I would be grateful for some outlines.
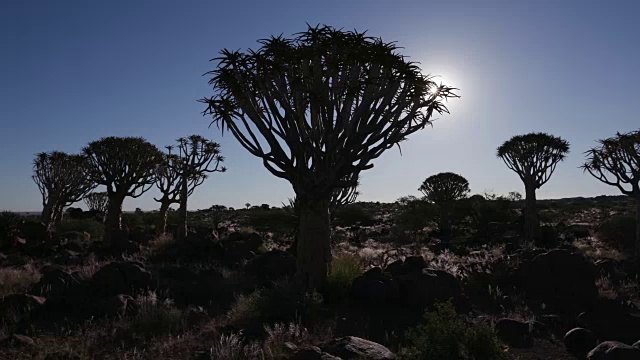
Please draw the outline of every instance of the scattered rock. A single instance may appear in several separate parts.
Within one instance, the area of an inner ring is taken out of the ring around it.
[[[628,345],[617,341],[605,341],[598,345],[588,353],[587,358],[589,360],[636,360],[640,359],[640,349]]]
[[[382,345],[368,340],[352,336],[345,337],[334,339],[320,346],[322,351],[345,360],[355,359],[383,360],[394,359],[397,357],[391,351]]]
[[[523,348],[529,348],[533,346],[533,339],[530,332],[531,328],[530,323],[511,319],[504,318],[497,321],[495,328],[497,336],[504,342],[512,347]]]
[[[143,265],[137,262],[113,262],[106,265],[97,271],[92,278],[92,284],[96,292],[105,295],[115,295],[122,294],[131,295],[136,291],[154,288],[154,283],[151,274],[145,269]]]
[[[579,359],[585,359],[590,350],[594,348],[597,344],[597,340],[594,334],[590,330],[583,328],[574,328],[565,334],[563,341],[568,352],[574,356]]]

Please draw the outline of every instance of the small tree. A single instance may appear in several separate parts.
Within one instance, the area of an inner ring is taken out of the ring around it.
[[[536,190],[548,182],[558,163],[564,160],[569,151],[569,143],[564,139],[544,133],[528,133],[530,134],[514,136],[497,148],[497,154],[511,170],[517,173],[525,185],[525,213],[524,234],[526,240],[533,241],[539,237],[539,222],[536,201]]]
[[[88,210],[99,214],[104,223],[104,217],[107,211],[108,203],[108,196],[107,192],[93,192],[88,194],[84,197],[84,201],[87,206]]]
[[[449,172],[445,172],[427,177],[418,190],[424,194],[426,200],[434,204],[438,207],[440,215],[440,221],[439,225],[441,233],[441,239],[444,244],[448,244],[451,236],[451,213],[456,201],[467,197],[470,191],[468,182],[463,176]]]
[[[88,178],[87,171],[88,167],[87,158],[80,155],[70,155],[62,152],[54,151],[55,152],[37,154],[33,166],[34,174],[32,178],[37,185],[42,195],[43,203],[43,211],[41,215],[41,221],[51,230],[52,225],[62,219],[63,208],[81,200],[84,196],[96,186],[94,182]]]
[[[397,52],[398,46],[355,32],[347,32],[327,26],[310,27],[290,40],[281,36],[260,41],[260,49],[246,52],[223,50],[209,82],[214,88],[215,96],[200,100],[208,105],[204,113],[212,115],[214,122],[230,131],[243,147],[253,155],[262,159],[265,167],[273,174],[290,182],[300,205],[300,219],[297,258],[297,279],[303,287],[318,288],[324,285],[331,261],[330,238],[330,199],[335,189],[352,187],[356,184],[360,172],[373,167],[372,160],[430,123],[433,114],[448,112],[442,101],[454,95],[452,88],[434,83],[431,77],[423,75],[417,65]]]
[[[613,137],[599,141],[599,146],[592,148],[586,152],[587,160],[582,167],[594,177],[605,184],[617,187],[621,193],[635,199],[636,203],[636,223],[635,246],[634,255],[636,259],[640,258],[640,130],[623,134],[618,133]]]
[[[83,150],[89,159],[90,165],[89,175],[93,181],[107,188],[108,204],[104,236],[105,241],[110,241],[112,231],[122,229],[121,215],[123,202],[126,197],[137,198],[147,191],[155,182],[155,170],[161,158],[161,153],[156,147],[140,137],[106,137],[99,140],[91,142]]]
[[[185,238],[188,230],[187,225],[187,201],[188,197],[194,190],[198,186],[208,177],[207,173],[220,172],[225,172],[226,168],[220,164],[224,162],[224,157],[220,155],[220,144],[210,141],[199,135],[192,135],[186,138],[179,138],[177,141],[177,151],[175,155],[171,154],[173,147],[168,147],[169,151],[169,156],[175,156],[177,160],[168,164],[173,167],[172,171],[175,171],[178,177],[179,199],[180,206],[178,210],[179,223],[178,226],[178,241]]]

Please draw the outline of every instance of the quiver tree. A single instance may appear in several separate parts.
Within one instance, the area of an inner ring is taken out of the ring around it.
[[[469,187],[469,183],[463,176],[449,172],[445,172],[427,177],[418,189],[424,194],[425,200],[436,205],[439,211],[439,226],[441,234],[441,240],[444,244],[448,244],[451,236],[451,214],[457,201],[466,197],[470,191]]]
[[[559,162],[564,160],[569,151],[569,143],[564,139],[544,133],[528,133],[530,134],[514,136],[498,147],[497,154],[511,170],[517,173],[525,185],[524,237],[528,241],[536,240],[539,236],[539,222],[536,201],[536,191],[549,180]]]
[[[357,32],[346,32],[327,26],[319,26],[298,34],[292,40],[280,36],[258,41],[262,47],[247,52],[223,50],[214,70],[208,73],[215,95],[201,100],[208,106],[204,113],[212,116],[213,122],[230,131],[243,147],[253,155],[262,159],[264,166],[274,175],[290,182],[300,205],[299,243],[297,253],[297,279],[303,287],[316,288],[324,285],[331,259],[329,210],[332,195],[336,189],[354,187],[360,172],[374,166],[371,162],[387,150],[430,123],[434,113],[449,112],[442,101],[453,96],[453,88],[436,84],[431,77],[423,75],[416,64],[408,61],[397,52],[398,46]]]
[[[123,201],[127,197],[137,198],[147,191],[155,182],[155,170],[161,158],[161,153],[156,147],[140,137],[106,137],[90,143],[82,150],[89,157],[90,168],[89,175],[94,182],[107,188],[108,204],[105,224],[104,239],[110,242],[112,230],[122,230],[121,219]]]
[[[605,184],[617,187],[622,193],[635,199],[636,203],[636,223],[635,246],[634,255],[636,259],[640,258],[640,130],[624,134],[618,133],[613,137],[599,141],[599,146],[592,148],[586,152],[587,160],[582,167],[594,177]]]
[[[104,217],[107,211],[108,201],[108,196],[107,192],[91,192],[84,197],[84,201],[87,206],[88,210],[100,215],[104,223]]]
[[[43,211],[41,216],[41,220],[51,231],[51,226],[62,219],[64,207],[79,201],[90,191],[97,185],[88,177],[88,162],[86,157],[81,155],[70,155],[63,152],[54,151],[54,152],[37,154],[33,166],[34,174],[32,178],[37,185],[42,195],[43,203]]]
[[[178,240],[185,239],[188,230],[187,225],[187,201],[189,196],[197,186],[201,185],[208,176],[207,173],[220,172],[225,172],[226,168],[220,165],[224,162],[224,157],[220,155],[220,145],[196,134],[188,137],[177,139],[176,152],[172,154],[173,147],[166,147],[169,151],[169,157],[175,157],[175,161],[170,161],[166,163],[177,176],[178,200],[180,205],[178,211],[179,224],[178,225]]]

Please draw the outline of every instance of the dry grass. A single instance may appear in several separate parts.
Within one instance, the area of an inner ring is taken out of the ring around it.
[[[15,293],[24,293],[32,285],[38,282],[41,275],[38,269],[31,263],[20,267],[13,268],[0,268],[0,297]]]
[[[626,259],[624,253],[619,250],[613,248],[603,243],[596,238],[592,238],[590,239],[584,239],[576,240],[571,244],[577,248],[587,257],[593,260],[604,259],[608,259],[616,261],[621,261]]]

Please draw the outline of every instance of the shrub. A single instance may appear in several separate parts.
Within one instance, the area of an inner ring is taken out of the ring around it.
[[[609,245],[616,248],[626,250],[632,250],[635,245],[635,219],[633,215],[615,215],[602,222],[598,227],[596,231],[599,239]]]
[[[334,224],[338,226],[347,226],[356,225],[367,226],[371,226],[375,224],[375,219],[373,214],[362,206],[358,204],[351,204],[338,209],[335,213]]]
[[[22,267],[12,267],[0,268],[0,297],[15,293],[21,293],[26,292],[29,287],[39,281],[40,277],[39,271],[31,264],[28,264]]]
[[[0,249],[9,247],[12,243],[18,231],[18,227],[20,220],[20,216],[14,213],[6,211],[2,211],[0,214]]]
[[[69,232],[85,232],[90,234],[92,240],[96,240],[101,239],[104,231],[104,225],[94,219],[76,219],[66,218],[57,226],[56,230],[59,234],[63,234]]]
[[[184,312],[180,309],[176,308],[170,299],[159,300],[155,293],[151,292],[146,295],[136,297],[137,313],[131,320],[128,329],[131,334],[147,338],[164,335],[171,334],[182,331],[187,327],[187,319]]]
[[[361,259],[355,255],[347,253],[343,253],[333,259],[330,271],[327,278],[326,293],[327,298],[331,300],[342,300],[348,297],[353,281],[363,272]]]
[[[319,319],[322,297],[316,291],[308,292],[301,291],[294,283],[283,280],[275,282],[271,288],[265,288],[257,290],[247,295],[243,295],[239,296],[236,302],[232,307],[228,314],[231,322],[239,325],[254,324],[263,324],[286,323],[299,320],[305,323],[313,323]]]
[[[257,359],[264,359],[265,357],[260,345],[256,342],[244,342],[241,336],[237,334],[231,334],[225,335],[223,334],[218,338],[210,349],[209,359],[214,360],[234,360]]]
[[[444,303],[437,303],[433,312],[426,312],[424,316],[426,323],[408,331],[409,346],[403,347],[400,351],[400,359],[407,359],[478,360],[501,359],[505,358],[496,335],[492,328],[485,325],[475,324],[468,324],[458,317],[453,305],[451,301]]]
[[[247,213],[247,225],[249,225],[259,232],[272,232],[284,234],[289,234],[294,230],[297,225],[297,219],[293,216],[282,209],[275,209],[268,210],[261,208]]]

